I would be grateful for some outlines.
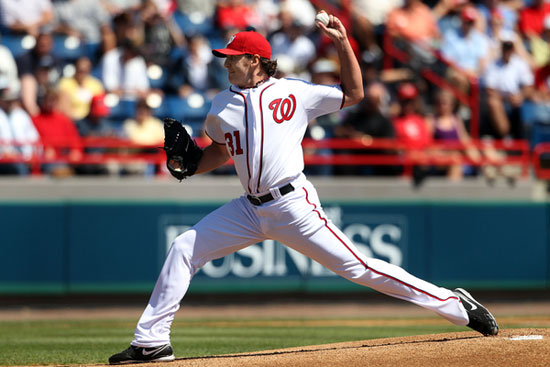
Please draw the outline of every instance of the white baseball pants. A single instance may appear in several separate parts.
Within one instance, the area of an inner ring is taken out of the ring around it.
[[[305,179],[300,179],[293,183],[295,191],[261,206],[254,206],[243,196],[233,200],[209,214],[190,229],[175,239],[169,252],[149,302],[137,325],[132,346],[151,347],[169,343],[171,324],[195,272],[206,263],[267,239],[276,240],[313,259],[339,275],[354,282],[374,289],[385,294],[411,302],[435,312],[456,325],[465,325],[469,322],[467,314],[459,299],[450,290],[436,286],[413,276],[401,268],[378,259],[368,258],[361,254],[350,240],[326,218],[313,185]]]

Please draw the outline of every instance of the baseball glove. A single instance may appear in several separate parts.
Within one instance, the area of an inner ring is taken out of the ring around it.
[[[172,176],[176,177],[180,181],[194,174],[202,157],[203,153],[202,149],[194,141],[180,122],[171,118],[164,118],[164,126],[165,136],[163,149],[165,150],[167,158],[167,167]]]

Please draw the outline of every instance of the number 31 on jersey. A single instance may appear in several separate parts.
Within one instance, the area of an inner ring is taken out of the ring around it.
[[[227,143],[231,156],[243,154],[243,150],[241,146],[240,136],[240,132],[238,130],[234,130],[232,135],[230,132],[225,133],[224,137]]]

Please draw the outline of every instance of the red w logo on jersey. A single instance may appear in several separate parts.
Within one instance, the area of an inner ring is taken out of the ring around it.
[[[268,105],[270,110],[273,110],[273,118],[276,123],[281,123],[287,121],[291,119],[295,111],[296,107],[296,100],[293,94],[290,94],[288,98],[283,99],[279,98],[272,101]]]

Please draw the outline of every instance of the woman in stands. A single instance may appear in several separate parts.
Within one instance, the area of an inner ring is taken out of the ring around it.
[[[433,140],[437,143],[462,143],[465,150],[443,150],[441,154],[450,158],[451,160],[456,161],[456,164],[450,165],[446,170],[446,174],[449,179],[456,181],[462,179],[464,173],[464,169],[461,157],[463,153],[471,160],[478,163],[480,159],[480,154],[471,142],[471,140],[462,120],[455,112],[456,102],[452,93],[447,90],[439,90],[435,96],[435,113],[432,117],[427,118],[428,126],[432,132]]]

